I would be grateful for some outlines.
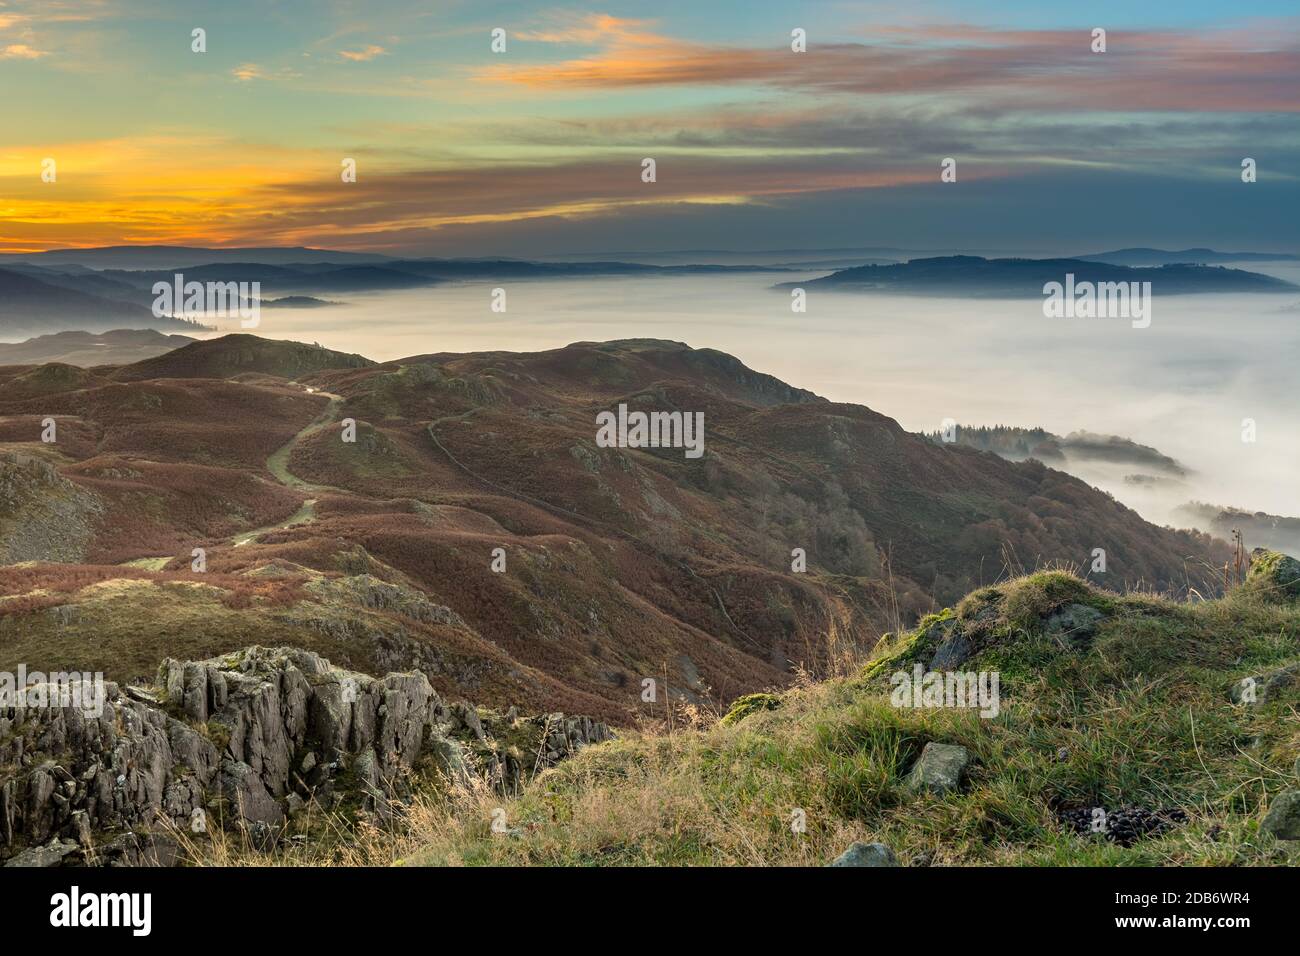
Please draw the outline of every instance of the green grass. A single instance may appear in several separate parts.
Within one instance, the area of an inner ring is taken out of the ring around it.
[[[442,814],[424,814],[400,853],[405,864],[661,865],[816,864],[828,862],[855,839],[886,842],[905,864],[1147,865],[1168,864],[1295,864],[1300,852],[1257,831],[1270,797],[1300,785],[1294,771],[1300,743],[1295,696],[1281,694],[1254,709],[1233,705],[1227,692],[1234,681],[1300,659],[1300,607],[1248,586],[1221,600],[1182,605],[1140,595],[1123,596],[1097,591],[1071,575],[1050,571],[982,590],[906,634],[887,639],[857,677],[798,688],[778,698],[743,700],[728,718],[706,729],[654,736],[634,734],[591,748],[538,778],[517,801],[483,796]],[[959,628],[978,650],[956,669],[1000,673],[1001,713],[991,720],[969,710],[893,708],[888,675],[928,661],[940,640]],[[1055,816],[1059,806],[1184,810],[1188,821],[1129,847],[1066,830]],[[964,745],[975,758],[962,792],[944,797],[911,794],[902,784],[910,766],[930,740]],[[1104,614],[1086,641],[1045,626],[1052,613],[1070,604],[1084,604]],[[489,814],[502,807],[514,835],[492,834]],[[791,831],[794,810],[805,813],[806,833]]]

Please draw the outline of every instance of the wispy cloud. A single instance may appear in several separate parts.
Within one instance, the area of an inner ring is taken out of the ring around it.
[[[17,59],[34,60],[49,55],[47,51],[37,50],[24,43],[17,43],[0,47],[0,59]]]
[[[826,43],[810,37],[808,52],[794,53],[788,48],[748,48],[696,43],[652,32],[643,22],[598,18],[572,28],[533,34],[546,42],[582,42],[602,47],[595,54],[539,65],[491,64],[476,74],[489,81],[544,89],[676,86],[749,86],[877,96],[975,93],[1027,108],[1076,107],[1101,110],[1218,110],[1295,112],[1300,109],[1300,20],[1274,21],[1269,30],[1113,32],[1106,53],[1092,53],[1089,30],[1006,31],[966,25],[877,29],[878,43]]]
[[[358,50],[343,50],[339,51],[339,56],[347,60],[355,62],[363,62],[372,60],[379,56],[388,54],[388,51],[382,46],[370,44]]]
[[[223,40],[205,57],[190,54],[186,32],[169,21],[55,25],[27,0],[0,0],[0,72],[41,72],[51,77],[8,106],[7,146],[0,150],[0,247],[123,242],[297,243],[384,247],[452,242],[455,235],[538,236],[551,227],[580,238],[644,224],[727,222],[745,242],[751,222],[783,235],[782,215],[815,229],[851,208],[895,209],[891,195],[962,224],[1003,221],[1001,206],[959,206],[971,194],[1013,196],[1020,182],[1075,183],[1104,209],[1116,185],[1144,176],[1208,190],[1238,181],[1242,156],[1261,157],[1260,183],[1233,192],[1231,210],[1296,179],[1285,160],[1300,147],[1294,90],[1300,87],[1300,19],[1241,20],[1231,29],[1207,29],[1171,16],[1165,29],[1111,30],[1106,54],[1091,54],[1089,29],[1000,29],[952,22],[831,28],[809,20],[808,52],[793,53],[778,34],[744,45],[700,16],[650,18],[554,13],[496,21],[432,14],[414,0],[400,13],[267,19],[257,45],[230,56]],[[167,94],[188,105],[193,127],[178,132],[145,103],[149,85],[164,75],[177,79]],[[48,9],[66,19],[129,19],[130,5],[50,0]],[[489,54],[486,29],[499,21],[509,27],[509,55]],[[946,156],[960,162],[960,185],[940,185],[938,164]],[[44,156],[59,158],[59,184],[42,184],[37,171]],[[342,157],[358,159],[359,182],[340,181]],[[658,161],[657,183],[641,182],[641,160]],[[92,74],[105,95],[86,101],[84,79]]]

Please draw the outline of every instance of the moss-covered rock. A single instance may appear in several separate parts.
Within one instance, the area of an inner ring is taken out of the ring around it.
[[[755,693],[741,696],[734,701],[727,713],[721,720],[721,724],[729,726],[736,724],[750,715],[760,711],[778,709],[782,700],[776,695],[768,693]]]
[[[1260,548],[1252,552],[1252,560],[1247,579],[1246,586],[1276,600],[1292,601],[1300,598],[1300,561],[1282,553]]]
[[[1290,790],[1282,793],[1273,798],[1266,816],[1261,825],[1262,830],[1282,840],[1300,840],[1300,791]]]

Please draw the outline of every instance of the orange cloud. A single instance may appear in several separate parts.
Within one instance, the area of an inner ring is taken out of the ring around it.
[[[371,44],[359,50],[345,50],[339,51],[339,55],[344,59],[355,62],[363,62],[371,60],[381,55],[386,55],[388,51],[384,47]]]
[[[39,181],[41,154],[31,151],[0,156],[0,194],[7,197],[0,212],[0,249],[124,243],[266,244],[378,244],[395,235],[429,234],[445,227],[612,214],[647,206],[762,203],[781,196],[838,189],[880,187],[933,180],[937,174],[931,168],[858,168],[854,162],[834,157],[749,158],[661,157],[656,184],[641,182],[640,154],[540,165],[501,164],[439,169],[383,169],[364,163],[359,183],[342,183],[336,158],[304,150],[236,150],[215,138],[179,136],[67,144],[49,150],[59,165],[56,185]],[[184,167],[159,168],[157,155],[192,156]],[[257,157],[246,164],[230,164],[230,156],[245,153]]]
[[[46,51],[37,50],[25,44],[11,44],[0,48],[0,59],[22,59],[33,60],[49,55]]]
[[[1127,110],[1290,112],[1300,110],[1300,31],[1295,20],[1271,23],[1269,29],[1191,32],[1111,32],[1106,53],[1090,52],[1090,30],[1001,31],[966,25],[877,29],[885,42],[820,44],[811,36],[807,53],[795,53],[786,48],[738,48],[687,42],[647,31],[641,21],[587,20],[580,27],[541,36],[555,42],[571,37],[604,46],[596,54],[532,67],[496,63],[477,72],[480,79],[541,89],[693,85],[746,85],[885,96],[919,94],[961,94],[975,92],[1001,106]]]

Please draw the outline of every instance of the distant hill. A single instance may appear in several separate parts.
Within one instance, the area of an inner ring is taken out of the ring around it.
[[[1190,525],[1203,529],[1228,540],[1234,530],[1242,533],[1249,547],[1263,547],[1283,552],[1295,557],[1300,557],[1300,518],[1269,514],[1261,511],[1253,512],[1238,508],[1216,506],[1200,502],[1188,502],[1176,510]]]
[[[119,329],[99,334],[81,331],[67,331],[38,337],[12,345],[0,344],[0,366],[59,363],[86,368],[103,365],[124,365],[161,355],[197,341],[185,335],[167,335],[154,330],[135,330]]]
[[[1087,255],[1077,256],[1081,260],[1137,267],[1176,264],[1211,264],[1235,262],[1261,262],[1300,261],[1300,256],[1278,253],[1222,252],[1206,248],[1194,248],[1174,251],[1149,248],[1134,247]]]
[[[112,303],[106,307],[118,315],[152,311],[155,283],[173,284],[178,273],[186,282],[259,283],[263,299],[281,296],[293,307],[322,294],[410,289],[457,281],[568,279],[586,277],[700,275],[759,272],[779,272],[792,270],[763,266],[682,265],[662,266],[606,261],[555,263],[500,259],[469,260],[443,259],[361,261],[273,262],[235,259],[231,249],[216,262],[189,262],[199,250],[190,249],[178,265],[149,269],[112,267],[94,271],[78,264],[41,261],[14,260],[6,269],[11,274],[42,285],[45,301],[56,305],[58,290]],[[42,326],[27,334],[59,330]],[[150,323],[141,327],[164,327]],[[118,327],[135,323],[117,322]]]
[[[1069,464],[1102,462],[1127,466],[1172,477],[1186,477],[1187,471],[1179,462],[1153,448],[1119,436],[1098,434],[1085,431],[1075,431],[1066,436],[1059,436],[1040,428],[1026,428],[1011,426],[974,427],[958,425],[955,430],[954,444],[992,452],[1013,461],[1022,461],[1032,458],[1055,467],[1068,468]],[[941,432],[926,433],[931,441],[944,445]]]
[[[185,267],[180,271],[186,282],[259,282],[263,293],[289,293],[392,290],[431,285],[440,280],[433,277],[393,268],[389,265],[340,265],[332,264],[309,267],[283,266],[252,262],[224,262]],[[156,282],[173,283],[176,270],[136,271],[109,270],[103,275],[136,286],[142,301],[152,301],[152,288]]]
[[[246,334],[233,334],[206,341],[195,342],[182,348],[122,368],[113,375],[114,380],[124,382],[164,378],[228,378],[249,373],[256,373],[290,379],[327,369],[348,369],[363,368],[376,364],[362,356],[334,351],[318,346],[294,342],[270,340]]]
[[[339,302],[324,300],[309,296],[288,296],[280,298],[260,300],[260,307],[265,308],[308,309],[325,308],[344,304]]]
[[[1077,282],[1151,282],[1153,294],[1175,294],[1217,292],[1289,292],[1300,287],[1269,276],[1217,266],[1171,265],[1154,268],[1136,268],[1080,259],[987,259],[970,256],[950,256],[912,260],[901,264],[864,266],[838,271],[824,277],[779,285],[783,289],[798,287],[851,291],[868,291],[925,295],[962,295],[992,297],[1040,297],[1046,282],[1062,282],[1067,274],[1073,273]]]
[[[171,331],[202,329],[199,324],[176,319],[154,317],[148,308],[49,283],[22,273],[0,269],[0,336],[15,341],[70,329],[78,330],[101,331],[123,328],[147,328]]]
[[[258,262],[268,264],[314,263],[376,263],[391,258],[380,254],[343,252],[302,247],[244,247],[212,248],[160,245],[135,245],[74,249],[52,250],[36,253],[0,255],[0,269],[9,261],[29,262],[40,266],[75,265],[95,269],[155,270],[188,267],[221,262]]]

